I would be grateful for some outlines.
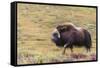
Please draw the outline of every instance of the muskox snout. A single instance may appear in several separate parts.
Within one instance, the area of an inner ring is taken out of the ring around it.
[[[57,29],[53,29],[55,30],[52,32],[52,39],[55,39],[60,38],[60,35]]]
[[[58,46],[62,45],[61,44],[60,35],[57,29],[54,29],[53,33],[52,31],[52,38],[51,38],[54,43]]]

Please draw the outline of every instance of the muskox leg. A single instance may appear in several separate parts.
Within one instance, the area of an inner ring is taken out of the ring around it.
[[[91,51],[90,47],[86,47],[87,52],[90,52]]]
[[[72,54],[73,52],[73,46],[70,47]]]
[[[64,50],[63,50],[62,54],[65,54],[66,48],[68,45],[69,44],[65,44],[64,46]]]
[[[64,56],[66,49],[65,47],[62,53]]]

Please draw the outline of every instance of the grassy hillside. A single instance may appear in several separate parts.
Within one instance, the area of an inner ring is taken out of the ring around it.
[[[17,60],[18,64],[27,64],[44,63],[61,62],[75,61],[86,60],[95,60],[96,50],[96,10],[95,8],[81,7],[62,6],[54,6],[30,4],[18,4],[18,22],[18,29],[17,35],[18,33],[17,52],[18,57]],[[55,45],[51,40],[51,33],[53,30],[58,24],[64,23],[67,22],[71,22],[77,26],[79,26],[85,28],[91,33],[92,41],[92,48],[91,52],[87,53],[85,49],[86,48],[74,48],[74,53],[72,54],[70,50],[71,49],[66,49],[66,54],[64,55],[61,54],[63,49],[64,48],[59,48],[55,46]]]

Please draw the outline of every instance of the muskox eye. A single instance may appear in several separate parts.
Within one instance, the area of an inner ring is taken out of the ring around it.
[[[65,32],[67,28],[66,25],[59,25],[57,28],[59,32]]]
[[[65,32],[67,30],[65,28],[61,28],[60,31],[61,32]]]

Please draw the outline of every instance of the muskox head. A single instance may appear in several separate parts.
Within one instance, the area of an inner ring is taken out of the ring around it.
[[[63,53],[65,53],[66,48],[70,48],[72,52],[73,50],[73,46],[78,46],[79,47],[83,46],[88,50],[86,51],[90,51],[91,45],[91,38],[90,34],[87,30],[80,27],[77,27],[71,23],[67,23],[69,24],[65,24],[59,25],[57,26],[52,33],[52,40],[56,45],[56,46],[60,47],[64,47],[64,49]]]

